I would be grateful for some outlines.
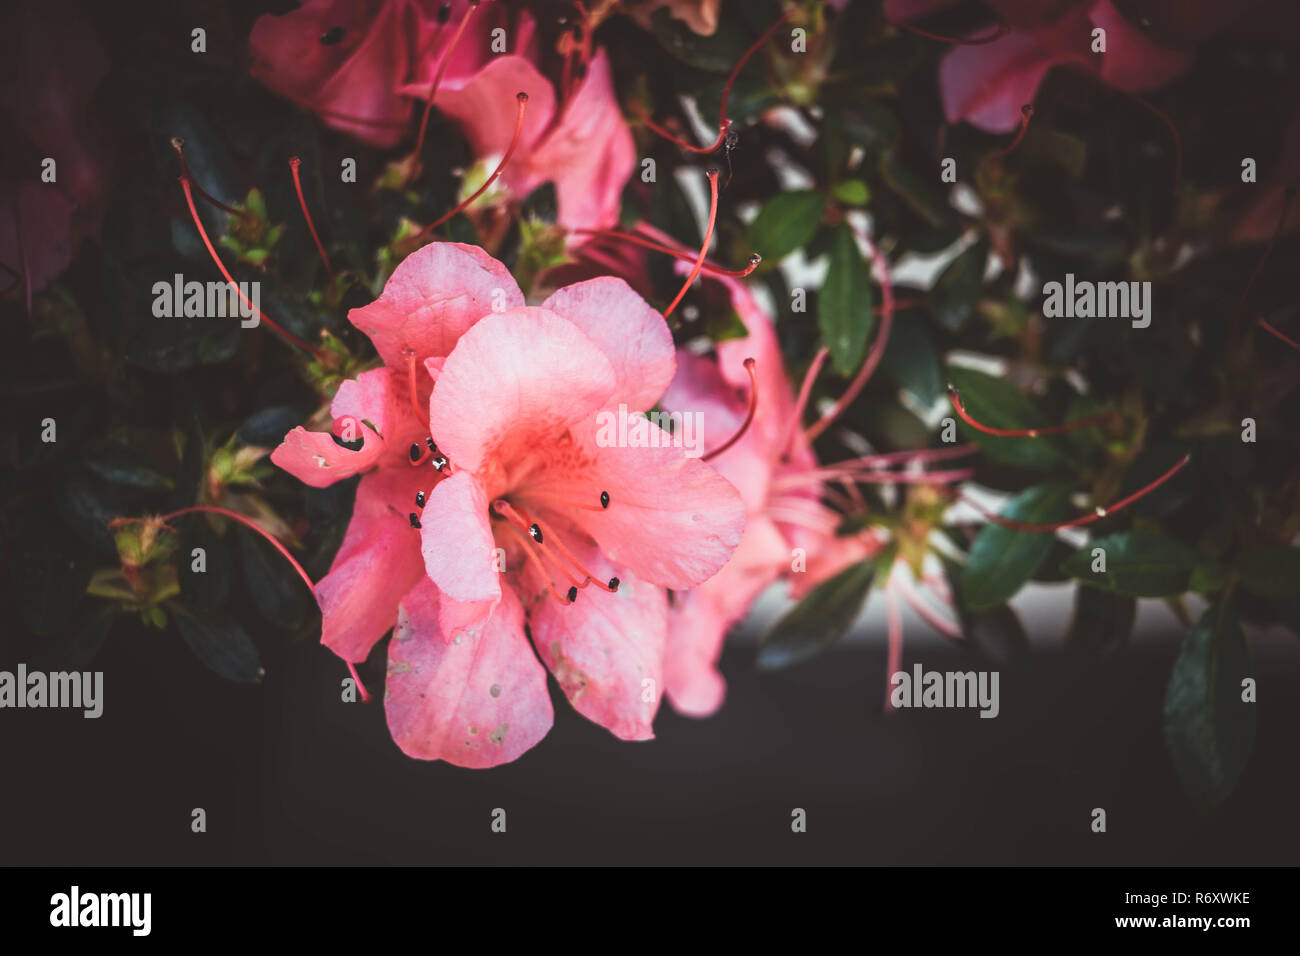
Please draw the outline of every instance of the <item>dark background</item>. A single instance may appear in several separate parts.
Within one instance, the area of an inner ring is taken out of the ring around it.
[[[624,744],[558,700],[552,733],[516,763],[484,772],[409,760],[389,739],[380,702],[345,704],[338,698],[345,669],[327,650],[305,644],[269,653],[265,685],[242,689],[209,674],[173,634],[122,626],[94,665],[105,672],[105,714],[95,721],[67,711],[6,710],[0,714],[0,750],[6,770],[0,816],[0,863],[55,865],[162,864],[662,864],[866,863],[873,864],[1109,864],[1158,865],[1291,864],[1300,856],[1294,812],[1300,800],[1293,730],[1300,715],[1300,658],[1286,635],[1252,641],[1261,710],[1253,757],[1235,794],[1212,815],[1195,812],[1182,794],[1162,742],[1159,713],[1177,638],[1142,637],[1117,658],[1087,666],[1044,655],[1001,673],[1001,715],[991,721],[970,710],[905,711],[883,718],[884,647],[844,645],[802,666],[775,675],[754,670],[748,648],[730,649],[722,664],[731,691],[722,711],[709,721],[688,720],[662,709],[652,742]],[[955,649],[937,646],[905,655],[931,669],[989,667]],[[1108,833],[1090,832],[1092,808],[1106,808]],[[805,835],[789,830],[794,806],[809,812]],[[193,807],[207,810],[207,834],[189,830]],[[490,832],[491,811],[507,810],[507,833]]]

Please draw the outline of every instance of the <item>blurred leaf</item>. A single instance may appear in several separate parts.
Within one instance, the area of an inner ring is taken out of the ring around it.
[[[1099,657],[1113,653],[1129,641],[1136,615],[1136,598],[1087,587],[1078,587],[1075,594],[1073,614],[1064,641],[1066,652],[1086,657]]]
[[[966,606],[961,597],[961,566],[952,561],[943,560],[945,575],[954,598],[954,609],[957,614],[958,622],[967,646],[989,659],[1002,663],[1012,663],[1023,659],[1029,652],[1029,639],[1018,616],[1012,608],[1005,604],[986,610],[974,610]]]
[[[879,169],[887,185],[896,194],[932,228],[942,228],[950,224],[953,216],[944,196],[928,179],[919,176],[906,166],[896,150],[891,150],[883,154]]]
[[[232,567],[226,544],[202,514],[184,517],[177,558],[178,581],[187,605],[201,612],[211,611],[222,606],[229,596],[232,578]],[[193,553],[196,548],[203,549],[202,571],[195,571],[196,557]]]
[[[245,581],[259,611],[270,621],[280,627],[291,630],[301,625],[307,613],[308,593],[305,584],[285,559],[270,544],[254,533],[241,531],[237,536]]]
[[[766,202],[749,227],[750,245],[768,262],[774,265],[790,254],[808,244],[821,222],[825,206],[825,197],[820,193],[809,189],[781,193]]]
[[[1164,731],[1166,744],[1185,791],[1196,805],[1206,810],[1219,805],[1230,795],[1246,766],[1254,742],[1257,704],[1243,700],[1242,680],[1253,676],[1248,648],[1237,616],[1229,603],[1210,605],[1184,640],[1170,677],[1164,703]]]
[[[1279,545],[1265,548],[1248,555],[1239,569],[1240,584],[1252,593],[1269,599],[1284,599],[1300,597],[1300,549]]]
[[[670,16],[669,10],[660,8],[651,17],[652,32],[664,50],[680,62],[709,72],[727,74],[752,42],[726,19],[719,20],[718,28],[712,36],[702,36],[695,33],[683,22]]]
[[[821,332],[835,368],[842,376],[851,376],[861,364],[869,336],[875,324],[871,293],[869,268],[860,251],[852,230],[845,224],[837,228],[830,252],[829,268],[818,299],[818,319]]]
[[[149,490],[167,490],[173,487],[172,479],[157,470],[151,459],[136,449],[118,442],[108,442],[87,450],[83,457],[83,462],[88,469],[104,480],[117,484]]]
[[[948,381],[959,389],[961,402],[973,419],[991,427],[1006,429],[1029,429],[1047,424],[1037,405],[1014,385],[1004,379],[961,366],[951,365],[947,369]],[[976,443],[990,458],[1006,464],[1029,468],[1048,468],[1060,462],[1061,456],[1052,438],[1005,437],[986,434],[967,425],[954,413],[958,430],[963,437]]]
[[[289,405],[278,405],[262,409],[250,415],[240,426],[237,433],[239,441],[248,445],[274,447],[280,443],[288,432],[298,425],[303,424],[307,417],[300,409]]]
[[[85,619],[57,634],[53,634],[38,644],[32,654],[31,664],[34,669],[50,671],[87,669],[104,644],[115,616],[113,609],[107,606],[101,606]]]
[[[991,522],[983,527],[971,548],[961,575],[960,587],[963,603],[972,611],[988,610],[1003,603],[1016,594],[1050,552],[1055,539],[1053,534],[1011,530]],[[1048,484],[1032,487],[1014,498],[999,512],[1001,517],[1018,522],[1040,524],[1062,520],[1070,492],[1068,485]]]
[[[758,666],[764,669],[779,669],[807,660],[845,635],[859,615],[868,597],[876,570],[876,562],[869,560],[851,566],[818,585],[801,601],[782,616],[763,637],[758,655]]]
[[[1191,574],[1199,559],[1196,551],[1180,541],[1160,532],[1144,530],[1118,533],[1090,541],[1063,563],[1062,569],[1084,584],[1135,597],[1159,597],[1180,595],[1187,591]],[[1104,550],[1105,571],[1092,571],[1094,549]]]
[[[37,635],[51,635],[71,627],[92,572],[91,561],[82,548],[70,548],[64,532],[37,511],[22,513],[16,521],[8,558],[12,576],[13,595],[24,625]]]
[[[972,244],[949,263],[940,275],[930,292],[931,307],[936,320],[941,326],[952,332],[960,332],[975,313],[983,291],[989,249],[985,242],[979,241]]]
[[[223,612],[208,612],[198,616],[178,605],[172,605],[171,609],[180,635],[190,649],[203,664],[223,678],[240,683],[259,683],[264,675],[257,649],[242,627],[232,618]]]
[[[920,405],[927,408],[935,404],[944,392],[943,374],[937,348],[930,330],[921,313],[908,310],[901,314],[896,315],[880,366],[880,373],[911,394]]]

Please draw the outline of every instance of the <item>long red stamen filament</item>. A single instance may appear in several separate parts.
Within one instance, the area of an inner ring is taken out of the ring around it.
[[[317,600],[313,583],[303,567],[277,538],[246,516],[218,506],[194,505],[174,511],[157,519],[165,524],[175,518],[194,513],[212,513],[234,520],[257,533],[272,545],[289,563],[308,588],[314,601]],[[368,702],[371,698],[350,660],[345,662],[362,696],[363,701]]]
[[[745,358],[743,365],[750,378],[750,393],[747,414],[736,432],[725,442],[717,448],[703,455],[701,460],[708,461],[722,454],[736,443],[746,433],[752,422],[756,413],[758,398],[758,386],[756,372],[756,361],[752,358]]]
[[[1284,199],[1277,223],[1271,235],[1264,251],[1253,270],[1234,308],[1232,322],[1234,326],[1239,322],[1245,305],[1256,281],[1270,257],[1274,247],[1283,230],[1290,207],[1295,195],[1295,186],[1287,188],[1284,192]]]
[[[964,422],[981,432],[1000,437],[1023,437],[1036,438],[1042,436],[1070,432],[1090,427],[1116,419],[1117,413],[1113,411],[1102,412],[1061,424],[1024,429],[1007,429],[997,428],[983,424],[972,417],[961,403],[959,389],[949,384],[948,394],[953,407]]]
[[[33,308],[33,292],[27,247],[22,223],[19,194],[16,192],[13,197],[13,206],[24,287],[25,303],[27,315],[31,316]]]
[[[1152,492],[1171,478],[1189,463],[1191,455],[1186,455],[1164,474],[1132,494],[1107,506],[1096,508],[1093,513],[1063,522],[1045,524],[1014,521],[990,512],[969,498],[963,497],[963,501],[972,507],[990,522],[1012,530],[1031,532],[1053,532],[1063,529],[1089,525],[1113,514]]]
[[[479,0],[471,0],[469,5],[456,30],[448,44],[430,87],[423,112],[415,146],[412,155],[418,157],[422,151],[423,144],[427,130],[429,117],[439,86],[457,45],[469,22],[479,4]]]
[[[875,266],[882,292],[882,311],[880,325],[871,350],[858,373],[845,391],[832,406],[806,433],[806,440],[811,443],[826,430],[851,404],[866,385],[883,357],[892,329],[892,325],[896,309],[890,271],[886,259],[870,239],[855,229],[858,236],[866,246]]]
[[[253,216],[249,210],[236,208],[217,199],[206,191],[193,177],[190,171],[183,151],[184,141],[176,136],[170,142],[177,155],[182,177],[189,180],[195,192],[205,201],[227,213],[238,217],[246,221]]]
[[[802,422],[803,415],[811,395],[811,391],[817,376],[829,355],[829,348],[822,346],[815,355],[805,374],[793,409],[786,427],[785,433],[778,447],[784,456],[790,453],[790,444]]]
[[[531,563],[542,578],[547,581],[547,586],[553,598],[562,605],[569,605],[574,603],[559,593],[553,580],[547,572],[540,558],[535,551],[536,544],[527,532],[516,527],[512,520],[508,520],[505,527],[519,537],[524,546],[523,551],[527,560]]]
[[[710,186],[711,198],[707,225],[699,255],[688,277],[676,296],[663,313],[665,320],[673,312],[700,273],[711,242],[716,221],[718,202],[718,169],[711,169],[706,173]]]
[[[593,584],[612,594],[617,588],[611,587],[593,574],[578,560],[553,531],[546,531],[541,542],[533,539],[541,552],[546,555],[568,580],[577,587],[584,588],[589,584]],[[580,583],[550,550],[550,544],[554,546],[584,578]],[[533,518],[520,506],[517,510],[517,515],[523,525],[530,528],[534,525]],[[510,508],[507,502],[500,502],[504,507],[503,511]],[[536,525],[540,530],[540,523]]]
[[[334,272],[314,224],[307,205],[300,180],[299,168],[302,162],[298,156],[290,157],[289,163],[293,180],[302,212],[321,259],[331,279],[334,279]]]
[[[635,234],[616,230],[588,229],[574,229],[571,233],[624,241],[671,256],[682,261],[693,261],[696,256],[692,253],[649,240]],[[707,261],[703,265],[701,271],[711,275],[733,278],[743,278],[751,275],[763,259],[755,252],[750,257],[749,263],[744,269],[730,270]]]
[[[1259,326],[1296,350],[1300,352],[1300,343],[1298,343],[1278,330],[1261,318],[1257,321]]]
[[[1029,123],[1034,111],[1032,105],[1028,104],[1022,106],[1022,117],[1020,127],[1015,137],[1009,146],[992,154],[992,158],[1002,158],[1010,154],[1021,142],[1027,130]]]
[[[191,189],[191,181],[183,175],[180,180],[193,221],[211,257],[223,276],[249,308],[257,312],[261,320],[285,340],[303,349],[323,363],[327,358],[324,352],[310,345],[283,329],[252,303],[232,277],[216,252],[203,226],[196,207]]]
[[[962,640],[964,636],[958,626],[950,620],[934,611],[906,581],[905,577],[900,575],[894,582],[907,603],[920,618],[945,637],[955,640]]]
[[[1009,28],[1004,24],[998,24],[991,34],[970,38],[953,37],[930,32],[914,26],[903,21],[891,21],[890,23],[894,26],[925,38],[959,46],[975,46],[991,43],[1005,35],[1009,32]]]
[[[707,154],[715,152],[723,145],[732,122],[727,116],[727,108],[732,88],[741,70],[749,59],[761,48],[787,19],[789,15],[788,9],[745,51],[734,66],[724,86],[720,100],[719,117],[719,131],[716,141],[705,147],[699,147],[687,142],[654,122],[639,102],[632,102],[632,108],[642,122],[657,134],[683,149],[696,154]]]
[[[468,207],[494,183],[510,160],[520,140],[528,95],[520,91],[517,95],[517,116],[512,138],[505,153],[493,172],[475,192],[446,213],[422,229],[418,236],[424,236]]]

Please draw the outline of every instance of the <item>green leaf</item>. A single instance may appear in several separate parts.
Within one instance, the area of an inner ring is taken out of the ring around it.
[[[1239,571],[1241,585],[1252,593],[1265,598],[1280,599],[1300,597],[1300,549],[1279,545],[1265,548],[1250,555],[1244,560]]]
[[[867,185],[862,180],[851,179],[838,182],[831,191],[836,200],[846,205],[855,206],[865,206],[870,198],[870,193]]]
[[[1024,658],[1030,649],[1028,636],[1018,616],[1012,608],[1006,604],[987,610],[979,611],[968,608],[961,597],[960,583],[961,566],[951,560],[943,559],[944,571],[954,598],[954,607],[962,634],[968,646],[989,659],[1000,662],[1011,663]]]
[[[974,243],[952,260],[940,275],[930,292],[931,305],[936,321],[943,327],[952,332],[960,332],[976,311],[983,290],[988,254],[988,245],[981,241]]]
[[[948,381],[959,389],[961,402],[973,419],[991,427],[1006,429],[1025,429],[1043,426],[1047,423],[1035,403],[1010,382],[972,369],[950,365],[947,369]],[[1057,445],[1051,438],[1005,437],[990,435],[970,427],[954,414],[959,431],[965,439],[975,442],[990,458],[1005,464],[1029,468],[1047,468],[1058,464],[1061,458]]]
[[[879,372],[909,393],[924,407],[929,408],[943,395],[944,381],[937,348],[928,326],[919,312],[908,315],[896,315],[880,366]]]
[[[1249,651],[1239,622],[1230,604],[1223,603],[1210,606],[1185,638],[1171,674],[1164,705],[1164,731],[1166,744],[1186,793],[1198,806],[1207,809],[1220,805],[1230,794],[1245,768],[1255,738],[1256,703],[1244,701],[1242,681],[1252,676]]]
[[[829,268],[818,299],[818,319],[822,336],[836,370],[846,377],[852,375],[861,364],[869,336],[875,323],[868,265],[863,258],[851,229],[845,225],[837,227],[831,247]]]
[[[1017,531],[989,523],[983,527],[970,550],[960,578],[961,595],[966,606],[973,611],[988,610],[1004,603],[1032,576],[1051,550],[1055,539],[1053,534]],[[1049,523],[1063,519],[1070,490],[1067,485],[1047,484],[1032,487],[1011,500],[999,513],[1001,517],[1024,523]]]
[[[684,64],[710,72],[728,74],[750,44],[734,24],[722,18],[712,36],[697,35],[683,22],[672,17],[667,9],[659,9],[651,17],[651,28],[655,37],[666,52]]]
[[[181,533],[177,557],[178,582],[187,605],[201,612],[211,611],[223,605],[228,598],[232,579],[231,561],[224,541],[212,528],[203,515],[186,517]],[[196,558],[193,551],[202,548],[203,571],[195,571]]]
[[[1066,652],[1084,657],[1096,657],[1109,655],[1127,643],[1131,633],[1136,613],[1136,598],[1087,587],[1076,588],[1073,614],[1064,641]]]
[[[173,615],[182,638],[190,649],[203,664],[221,677],[240,683],[259,683],[265,674],[256,647],[243,629],[233,618],[221,612],[206,612],[201,617],[177,605],[172,605]]]
[[[172,480],[158,470],[148,456],[133,448],[118,442],[109,442],[87,451],[83,458],[84,464],[95,474],[106,481],[121,485],[152,490],[170,490],[173,486]]]
[[[819,585],[794,607],[781,617],[763,637],[758,655],[758,665],[764,669],[779,669],[807,660],[845,635],[861,611],[869,594],[877,566],[875,561],[868,560],[851,566]]]
[[[240,555],[245,580],[257,608],[269,621],[284,629],[293,629],[302,624],[307,613],[308,595],[305,584],[281,554],[258,535],[251,533],[238,533]]]
[[[1136,597],[1160,597],[1180,595],[1187,591],[1191,574],[1199,560],[1197,552],[1178,540],[1156,531],[1134,531],[1115,534],[1088,542],[1063,563],[1062,570],[1087,585]],[[1104,551],[1105,570],[1093,571],[1094,558],[1093,553],[1096,548]]]
[[[825,197],[820,193],[809,189],[779,193],[765,203],[749,227],[750,245],[768,262],[774,264],[806,245],[812,238],[821,222],[825,207]]]

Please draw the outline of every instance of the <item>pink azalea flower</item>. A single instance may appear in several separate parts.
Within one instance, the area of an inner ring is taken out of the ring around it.
[[[379,300],[350,314],[350,320],[371,338],[386,365],[342,385],[331,407],[336,431],[352,430],[365,440],[358,451],[341,447],[327,434],[294,429],[271,457],[276,464],[315,487],[361,473],[351,525],[333,565],[315,589],[322,609],[322,641],[347,661],[360,661],[394,623],[385,706],[393,739],[410,756],[484,768],[513,760],[537,743],[553,722],[543,663],[577,710],[623,739],[648,739],[663,687],[669,589],[686,589],[704,582],[726,563],[744,531],[741,496],[722,476],[649,425],[652,447],[608,447],[601,425],[654,405],[675,374],[673,343],[664,320],[620,279],[602,278],[562,288],[537,308],[529,308],[506,268],[476,247],[436,242],[413,253],[395,270]]]
[[[0,115],[5,121],[8,156],[21,171],[7,167],[0,185],[0,280],[5,288],[23,290],[28,297],[44,288],[69,266],[78,241],[97,232],[103,212],[104,184],[100,162],[104,151],[86,122],[92,96],[108,69],[108,59],[80,5],[55,0],[38,6],[14,7],[0,21],[0,32],[13,46],[3,48],[14,79],[0,86]],[[56,158],[57,179],[52,184],[40,181],[42,156]]]
[[[735,435],[747,415],[750,380],[743,362],[755,358],[757,401],[752,423],[737,442],[710,461],[742,494],[748,516],[744,535],[730,562],[715,577],[685,593],[675,595],[668,638],[667,694],[679,713],[708,717],[722,705],[726,685],[716,667],[727,631],[744,616],[758,595],[779,578],[788,580],[796,597],[845,567],[872,554],[879,544],[868,535],[839,539],[834,533],[841,518],[820,502],[817,481],[807,481],[819,464],[798,423],[798,409],[771,321],[740,280],[721,278],[749,335],[717,343],[715,360],[680,350],[677,375],[662,400],[668,410],[698,410],[716,435]]]
[[[469,0],[453,0],[449,17],[437,17],[439,3],[428,0],[383,0],[361,4],[350,0],[307,0],[297,9],[283,15],[265,15],[256,20],[249,39],[250,73],[271,90],[319,114],[327,125],[377,147],[393,147],[407,135],[412,125],[412,102],[398,90],[405,84],[430,79],[469,4]],[[486,19],[480,16],[471,19],[467,34],[454,48],[446,72],[448,79],[470,75],[489,57]]]
[[[616,99],[608,55],[598,50],[587,65],[586,73],[567,98],[559,97],[554,86],[524,54],[495,55],[481,70],[469,77],[444,78],[433,101],[437,108],[460,125],[476,156],[493,166],[506,152],[514,135],[517,93],[524,92],[529,96],[519,142],[499,181],[516,200],[521,200],[539,185],[550,181],[556,186],[557,222],[569,230],[610,227],[618,220],[622,190],[636,163],[634,144]],[[404,86],[404,93],[427,99],[430,82]]]
[[[940,92],[948,122],[966,121],[993,134],[1013,131],[1021,124],[1023,105],[1031,104],[1046,73],[1056,66],[1073,66],[1096,75],[1108,85],[1131,92],[1150,90],[1166,84],[1189,66],[1194,56],[1192,50],[1161,46],[1121,15],[1110,0],[1061,0],[1048,4],[1027,4],[1020,0],[1001,0],[993,4],[1011,30],[989,43],[956,46],[943,57],[939,68]],[[952,5],[952,0],[894,0],[886,5],[887,16],[902,23]],[[1106,53],[1096,54],[1091,51],[1093,29],[1106,30]],[[990,34],[985,30],[974,33],[976,37]]]

